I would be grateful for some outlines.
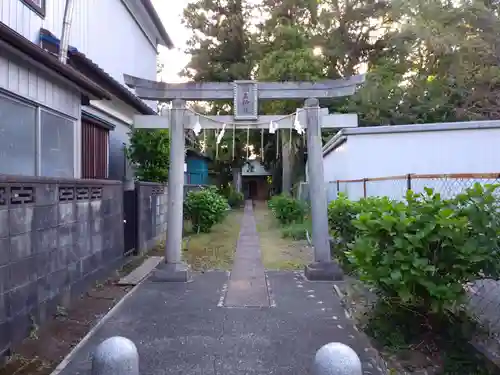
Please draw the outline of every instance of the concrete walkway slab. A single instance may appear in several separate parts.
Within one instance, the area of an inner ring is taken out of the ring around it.
[[[216,307],[228,275],[223,272],[208,272],[201,275],[196,275],[192,283],[157,283],[145,281],[96,332],[76,354],[60,375],[90,375],[91,356],[97,345],[108,337],[119,335],[129,338],[137,345],[140,356],[140,375],[203,374],[232,375],[237,374],[260,375],[302,375],[310,373],[310,367],[316,351],[323,345],[332,341],[342,342],[349,345],[359,353],[364,365],[364,375],[382,375],[373,364],[368,342],[360,337],[337,300],[333,296],[331,283],[313,283],[306,281],[298,274],[291,272],[268,272],[268,278],[276,300],[276,308],[238,308],[232,309]]]
[[[94,333],[70,358],[68,365],[57,375],[90,375],[91,357],[98,344],[112,336],[123,336],[129,338],[137,345],[140,357],[140,375],[304,375],[309,374],[315,353],[322,346],[330,342],[341,342],[350,346],[357,352],[363,362],[363,375],[382,375],[382,371],[378,369],[368,341],[357,332],[333,291],[333,282],[308,282],[300,272],[265,271],[260,258],[260,247],[251,204],[246,204],[234,265],[229,281],[225,272],[209,272],[194,275],[191,283],[156,283],[147,279],[135,289]]]
[[[244,215],[242,219],[240,234],[238,239],[234,265],[231,273],[226,296],[224,303],[224,307],[269,307],[270,303],[264,268],[261,258],[260,243],[254,216],[252,202],[248,200],[245,205]]]
[[[130,273],[124,277],[119,280],[118,285],[136,285],[140,283],[144,279],[157,267],[159,263],[163,261],[164,257],[154,256],[145,259],[145,261],[138,267]]]

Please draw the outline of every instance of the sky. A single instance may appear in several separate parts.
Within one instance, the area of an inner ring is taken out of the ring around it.
[[[186,42],[190,36],[189,30],[183,27],[181,23],[183,9],[188,4],[189,0],[151,0],[157,12],[174,44],[174,49],[170,50],[164,47],[160,47],[159,58],[165,65],[165,70],[161,77],[162,81],[173,83],[185,81],[185,79],[178,76],[178,74],[189,61],[189,56],[184,53],[186,46]]]

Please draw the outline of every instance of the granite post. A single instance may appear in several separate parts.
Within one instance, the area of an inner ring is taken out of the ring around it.
[[[312,221],[312,241],[314,249],[314,263],[310,264],[305,267],[305,276],[310,280],[322,281],[333,280],[340,280],[343,276],[342,271],[337,263],[332,260],[330,249],[327,203],[327,196],[325,186],[322,147],[319,101],[315,98],[310,98],[305,101],[305,107],[307,123],[307,144],[308,160],[309,192]]]
[[[184,175],[185,145],[184,123],[185,111],[185,102],[179,99],[173,100],[173,107],[170,113],[170,158],[168,188],[167,229],[167,234],[165,254],[165,262],[159,265],[153,274],[151,280],[162,282],[186,282],[190,279],[189,268],[182,260],[183,205]]]

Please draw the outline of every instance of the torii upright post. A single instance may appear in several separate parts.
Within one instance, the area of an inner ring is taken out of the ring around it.
[[[126,75],[124,80],[128,86],[136,89],[136,94],[141,98],[150,100],[175,101],[169,116],[134,116],[134,124],[136,128],[171,128],[171,161],[169,175],[169,199],[165,264],[155,272],[156,279],[166,281],[189,281],[188,267],[181,262],[182,236],[182,221],[184,136],[184,127],[192,129],[197,121],[204,129],[220,129],[222,123],[234,123],[236,129],[246,129],[255,124],[255,129],[264,129],[271,121],[279,123],[279,129],[292,128],[293,122],[291,117],[275,116],[258,116],[258,99],[273,100],[307,99],[305,105],[305,118],[300,121],[307,124],[309,179],[313,228],[314,263],[306,266],[305,273],[310,280],[333,280],[342,278],[342,272],[330,255],[327,210],[327,201],[323,170],[321,128],[341,128],[357,126],[357,116],[352,114],[328,114],[328,110],[319,108],[318,98],[328,98],[352,95],[358,85],[364,81],[364,76],[356,76],[348,79],[317,82],[257,82],[251,81],[171,84],[146,80]],[[234,117],[224,116],[200,117],[182,110],[184,100],[199,101],[222,100],[234,99]]]
[[[309,183],[309,193],[311,209],[312,223],[312,239],[314,250],[314,263],[306,266],[305,271],[306,277],[311,280],[337,280],[342,279],[342,273],[337,263],[332,261],[330,249],[326,190],[324,180],[324,172],[322,148],[322,142],[319,111],[319,101],[315,98],[310,98],[305,101],[306,119],[307,128],[306,132],[307,136],[308,165]]]

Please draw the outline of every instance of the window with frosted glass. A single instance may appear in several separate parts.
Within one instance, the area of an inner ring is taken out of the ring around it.
[[[0,174],[21,175],[33,176],[36,172],[36,108],[27,105],[2,96],[0,96]]]
[[[42,110],[40,120],[41,150],[41,176],[54,177],[74,177],[74,122],[62,117]]]

